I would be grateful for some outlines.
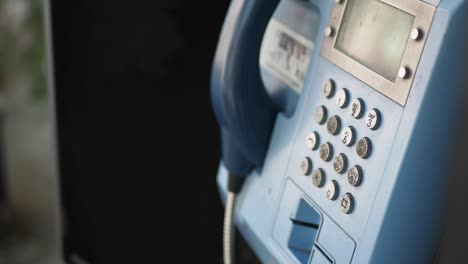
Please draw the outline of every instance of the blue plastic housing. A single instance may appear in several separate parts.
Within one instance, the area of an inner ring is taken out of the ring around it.
[[[457,139],[454,135],[461,125],[458,118],[466,95],[467,53],[468,40],[465,28],[468,23],[468,2],[461,0],[443,0],[437,5],[435,14],[406,105],[401,106],[337,66],[320,56],[321,45],[334,1],[330,0],[312,0],[308,1],[320,16],[315,45],[303,92],[298,99],[296,111],[289,117],[281,114],[265,115],[269,118],[276,116],[267,145],[265,159],[260,168],[250,173],[236,205],[235,220],[237,226],[263,263],[432,263],[437,253],[444,228],[443,222],[447,202],[449,174],[451,163],[454,158]],[[325,127],[317,124],[313,120],[314,109],[320,105],[326,106],[330,115],[339,115],[342,119],[343,126],[353,126],[357,132],[357,138],[369,137],[373,144],[373,151],[369,159],[364,160],[357,157],[354,148],[343,146],[339,137],[330,135]],[[306,135],[315,130],[321,135],[321,142],[330,142],[335,148],[335,154],[344,153],[349,159],[349,165],[359,164],[365,170],[362,186],[354,187],[347,182],[346,177],[333,172],[331,164],[320,160],[318,151],[312,151],[306,148]],[[378,130],[372,131],[365,127],[362,119],[356,120],[349,115],[349,108],[342,109],[337,107],[334,100],[325,98],[322,93],[322,87],[328,79],[333,79],[338,89],[346,87],[349,91],[351,99],[362,98],[365,102],[367,110],[378,107],[382,114],[382,124]],[[339,196],[348,192],[354,194],[355,208],[351,214],[343,214],[337,202],[326,199],[323,188],[317,188],[311,184],[310,178],[303,176],[300,170],[300,163],[305,156],[311,157],[314,168],[325,168],[327,181],[336,180],[340,187]],[[227,102],[231,103],[231,107],[245,107],[244,103],[236,104],[246,98],[240,94],[236,97],[229,96],[221,102],[216,99],[227,95],[215,91],[213,100],[221,124],[226,131],[223,136],[242,133],[235,129],[236,119],[226,114]],[[233,1],[224,32],[235,32],[239,23],[229,23],[230,18],[236,21],[244,19],[249,7],[245,1]],[[226,194],[227,174],[225,161],[221,161],[217,178],[223,200]],[[217,56],[213,74],[231,63],[244,64],[241,55],[236,61],[232,61],[231,55]],[[314,222],[318,227],[316,232],[296,224],[302,217],[306,217],[305,222]],[[297,229],[311,235],[312,240],[297,235]],[[263,120],[261,115],[254,114],[248,118]],[[229,40],[221,36],[221,43]],[[258,62],[258,57],[248,60]],[[226,84],[231,79],[223,79]],[[223,148],[231,148],[227,143]],[[256,135],[250,139],[255,142]],[[221,46],[230,47],[226,43]]]

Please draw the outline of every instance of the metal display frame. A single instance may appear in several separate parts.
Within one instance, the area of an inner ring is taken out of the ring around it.
[[[328,36],[324,39],[320,54],[322,56],[386,96],[403,106],[405,105],[418,65],[421,56],[426,42],[427,32],[429,32],[436,9],[434,6],[418,0],[378,0],[405,12],[415,16],[413,29],[419,30],[421,34],[417,40],[409,39],[400,66],[407,70],[407,76],[398,78],[393,82],[372,70],[335,48],[338,34],[339,33],[347,6],[350,0],[344,0],[340,1],[336,1],[332,10],[328,24]]]

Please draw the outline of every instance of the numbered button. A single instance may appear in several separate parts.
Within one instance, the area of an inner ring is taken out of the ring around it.
[[[316,150],[318,148],[319,142],[319,136],[317,132],[312,132],[314,133],[310,133],[307,137],[306,144],[308,149],[312,150]]]
[[[320,158],[325,161],[327,161],[327,162],[331,160],[333,153],[333,149],[332,145],[328,142],[326,143],[321,145],[320,150]]]
[[[326,107],[322,105],[323,106],[320,106],[315,109],[314,118],[317,123],[322,125],[323,124],[326,122],[327,116],[327,111]]]
[[[357,119],[361,118],[364,112],[364,106],[365,108],[364,102],[361,98],[357,98],[352,101],[350,110],[351,116]]]
[[[332,180],[326,185],[325,194],[326,198],[327,198],[330,200],[336,200],[337,198],[339,189],[338,184],[336,180]]]
[[[349,93],[347,89],[345,88],[344,88],[339,91],[338,92],[336,96],[336,102],[337,106],[341,108],[345,108],[348,104],[349,98]]]
[[[370,154],[372,149],[372,145],[370,139],[366,137],[364,137],[358,141],[356,148],[357,155],[364,159],[366,159],[368,158]]]
[[[321,187],[322,187],[325,181],[325,173],[323,169],[320,168],[315,170],[312,173],[312,181],[313,185],[320,188]]]
[[[312,162],[310,158],[309,157],[305,157],[302,161],[300,166],[302,174],[306,176],[309,176],[311,174],[312,168]]]
[[[330,79],[325,84],[322,90],[323,94],[326,98],[332,98],[334,94],[335,90],[335,83],[334,81]]]
[[[363,175],[362,168],[359,166],[357,165],[353,167],[348,171],[348,181],[352,186],[357,187],[361,184]]]
[[[341,134],[341,142],[347,146],[352,146],[354,143],[356,135],[354,128],[351,126],[349,126],[344,129]]]
[[[340,207],[345,214],[350,214],[352,211],[354,207],[354,199],[352,195],[353,194],[347,193],[343,195],[340,200]]]
[[[334,158],[333,163],[333,167],[336,172],[340,174],[342,174],[346,171],[347,167],[347,157],[342,153],[340,154]]]
[[[366,121],[366,126],[372,130],[375,130],[379,128],[381,121],[381,115],[379,110],[377,109],[372,109],[366,114],[365,123]]]
[[[335,135],[339,134],[341,127],[341,121],[339,117],[335,115],[331,117],[330,117],[327,123],[327,129],[330,134]]]

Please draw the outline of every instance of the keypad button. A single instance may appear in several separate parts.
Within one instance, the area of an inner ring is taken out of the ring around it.
[[[305,157],[302,161],[300,166],[302,174],[306,176],[309,176],[311,174],[312,170],[312,161],[309,157]]]
[[[357,166],[353,166],[348,172],[348,181],[352,186],[357,187],[361,184],[363,176],[362,168],[360,166],[356,165]]]
[[[327,129],[330,134],[335,135],[339,134],[341,127],[341,121],[339,117],[335,115],[330,117],[327,123]]]
[[[347,167],[347,157],[342,153],[340,154],[334,158],[333,163],[333,167],[336,172],[340,174],[342,174],[346,171]]]
[[[341,108],[345,108],[348,104],[349,98],[349,93],[347,89],[345,88],[344,88],[337,92],[336,98],[336,102],[337,106]]]
[[[361,118],[364,112],[365,105],[363,100],[361,98],[357,98],[352,101],[350,110],[351,116],[357,119]]]
[[[311,132],[307,137],[306,144],[308,149],[312,150],[316,150],[318,148],[319,142],[319,134],[316,132]]]
[[[352,126],[349,126],[344,129],[341,134],[341,142],[347,146],[352,146],[354,143],[356,135],[355,130]]]
[[[323,169],[320,168],[315,170],[312,173],[312,182],[314,186],[318,187],[322,187],[325,181],[325,173]]]
[[[330,200],[336,200],[338,195],[339,189],[338,184],[336,180],[332,180],[326,185],[325,194],[326,198],[327,198]]]
[[[326,122],[327,116],[327,111],[326,107],[322,105],[322,106],[317,107],[315,110],[314,117],[315,121],[319,124],[324,124]]]
[[[347,193],[341,197],[339,204],[340,204],[340,207],[345,214],[350,214],[352,211],[354,207],[354,199],[352,195],[353,194]]]
[[[372,130],[375,130],[379,128],[381,121],[381,115],[379,110],[377,109],[373,109],[368,112],[367,113],[365,119],[366,126]]]
[[[322,90],[323,94],[326,98],[332,98],[334,94],[335,90],[335,83],[334,81],[330,79],[325,84]]]
[[[332,143],[327,142],[327,143],[321,145],[320,150],[320,158],[325,161],[327,161],[327,162],[331,160],[333,153],[333,148],[331,144]]]
[[[356,151],[358,155],[359,156],[364,159],[368,158],[371,152],[372,148],[372,144],[369,138],[365,137],[359,140],[356,147]]]

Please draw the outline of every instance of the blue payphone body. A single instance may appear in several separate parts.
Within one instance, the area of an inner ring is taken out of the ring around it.
[[[447,202],[449,177],[455,173],[450,169],[457,143],[456,132],[460,126],[460,113],[468,79],[466,75],[468,38],[466,33],[468,2],[460,0],[301,0],[261,1],[233,0],[228,13],[216,55],[212,75],[212,102],[222,130],[223,155],[217,177],[222,197],[226,198],[229,175],[245,176],[245,183],[237,199],[234,211],[234,222],[263,263],[432,263],[436,258],[444,228],[444,215]]]

